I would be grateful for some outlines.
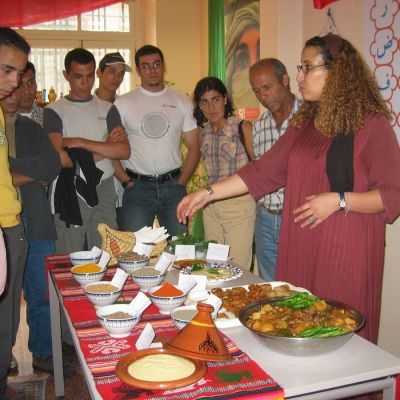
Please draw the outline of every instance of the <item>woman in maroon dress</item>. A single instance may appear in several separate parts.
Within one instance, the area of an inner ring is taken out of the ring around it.
[[[336,35],[330,34],[324,37],[315,37],[307,41],[302,52],[297,79],[304,103],[285,134],[261,159],[250,164],[225,180],[184,198],[178,206],[178,218],[183,221],[210,201],[238,195],[249,191],[256,199],[286,185],[284,208],[277,264],[277,279],[307,288],[316,295],[344,302],[360,310],[366,316],[366,324],[360,334],[376,344],[378,332],[384,259],[385,223],[391,223],[400,212],[400,152],[398,143],[389,122],[389,113],[374,81],[360,55],[350,43]]]

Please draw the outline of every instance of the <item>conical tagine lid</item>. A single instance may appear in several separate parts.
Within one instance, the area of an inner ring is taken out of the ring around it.
[[[191,358],[212,361],[228,361],[232,358],[225,343],[213,321],[211,315],[213,308],[212,306],[204,303],[199,303],[197,306],[198,314],[177,334],[178,335],[163,347],[177,354]]]

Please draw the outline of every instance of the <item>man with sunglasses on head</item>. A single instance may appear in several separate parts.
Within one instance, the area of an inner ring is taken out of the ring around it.
[[[124,161],[124,165],[115,166],[115,174],[125,188],[122,204],[121,230],[136,231],[145,226],[152,226],[156,214],[161,226],[165,226],[171,235],[187,231],[186,226],[178,222],[176,215],[177,204],[186,194],[185,186],[196,167],[200,157],[198,129],[193,114],[193,107],[189,98],[165,85],[164,78],[165,68],[163,52],[155,46],[145,45],[136,52],[135,57],[136,71],[141,79],[141,86],[129,93],[117,98],[115,104],[119,112],[130,143],[132,151],[129,160]],[[183,165],[180,154],[180,141],[182,133],[188,149],[188,155]]]
[[[301,102],[290,92],[290,80],[286,68],[282,62],[273,58],[265,58],[252,65],[249,71],[249,78],[251,86],[259,102],[267,109],[253,124],[253,146],[256,160],[262,157],[286,131],[291,118],[299,109]],[[282,188],[275,192],[264,196],[257,202],[255,234],[255,245],[257,262],[260,276],[267,281],[273,281],[275,277],[275,270],[283,204],[284,189]]]
[[[99,82],[99,87],[95,90],[95,94],[99,99],[113,103],[116,99],[118,97],[117,92],[123,81],[126,72],[131,72],[131,68],[125,61],[122,55],[118,52],[104,54],[106,55],[99,61],[99,66],[96,71]],[[120,226],[120,218],[122,203],[122,198],[124,190],[118,179],[114,176],[113,180],[115,189],[117,196],[116,210],[117,220],[117,225]],[[116,161],[112,160],[113,164]]]
[[[117,97],[116,93],[123,81],[126,72],[131,72],[131,68],[125,61],[125,60],[119,52],[108,53],[100,60],[99,65],[96,71],[96,74],[99,80],[99,87],[95,91],[95,95],[101,99],[113,103]]]

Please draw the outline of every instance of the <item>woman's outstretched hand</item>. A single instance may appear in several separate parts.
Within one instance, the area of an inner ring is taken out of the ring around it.
[[[206,205],[210,201],[210,197],[208,193],[205,189],[201,189],[189,195],[185,196],[177,206],[177,217],[180,223],[186,223],[188,217],[191,218],[194,216],[195,212]]]

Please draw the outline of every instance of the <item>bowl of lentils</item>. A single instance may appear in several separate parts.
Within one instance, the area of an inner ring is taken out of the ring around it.
[[[128,252],[121,253],[117,258],[119,266],[125,271],[130,274],[134,271],[143,267],[147,266],[149,263],[149,258],[144,255],[139,254],[134,251],[126,251]]]

